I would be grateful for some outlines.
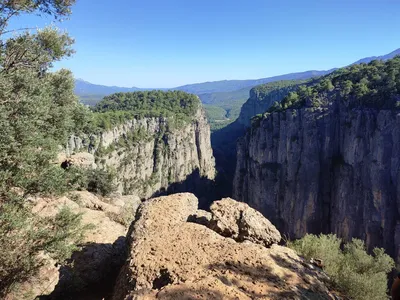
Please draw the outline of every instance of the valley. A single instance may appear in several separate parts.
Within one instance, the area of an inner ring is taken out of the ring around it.
[[[398,261],[397,221],[399,217],[396,206],[397,158],[397,109],[396,78],[387,74],[399,74],[398,57],[385,62],[374,61],[337,70],[325,76],[309,79],[278,81],[256,86],[250,90],[250,97],[242,106],[237,120],[215,108],[211,110],[216,123],[230,123],[226,126],[210,132],[204,113],[197,99],[198,111],[189,113],[197,129],[186,131],[181,126],[176,133],[170,130],[167,119],[163,121],[167,129],[167,135],[159,138],[162,146],[156,144],[152,139],[136,141],[138,148],[121,148],[119,139],[129,135],[126,130],[134,132],[143,128],[142,136],[153,136],[155,131],[149,132],[150,128],[158,128],[157,119],[143,119],[135,125],[128,123],[111,126],[100,139],[106,149],[112,144],[112,149],[99,151],[94,145],[84,145],[84,149],[97,155],[100,168],[116,168],[121,177],[118,181],[123,183],[119,188],[122,193],[132,193],[144,199],[151,197],[156,190],[193,192],[206,202],[199,204],[203,207],[222,196],[232,196],[255,207],[276,224],[280,231],[292,238],[300,238],[307,233],[335,233],[346,240],[362,238],[370,251],[375,247],[383,247]],[[127,107],[126,101],[119,97],[126,94],[114,94],[96,105],[94,110],[106,114],[111,110]],[[186,180],[195,169],[201,177],[205,176],[208,181],[216,181],[212,188],[202,186],[196,191],[195,184]],[[150,101],[159,101],[161,95],[171,93],[180,97],[190,95],[182,92],[160,92],[134,92],[148,94]],[[150,157],[159,146],[173,152],[161,152],[162,157],[143,161],[143,168],[134,160]],[[142,188],[156,176],[155,190],[139,190],[132,185]],[[180,189],[169,189],[174,183],[186,181]],[[130,156],[128,164],[121,169],[118,157],[123,161]],[[351,222],[359,218],[360,226],[356,227]],[[198,194],[200,190],[207,190],[208,196]],[[174,158],[182,165],[176,170]],[[210,104],[204,104],[206,110],[210,115]],[[80,147],[73,147],[72,152],[80,152]],[[354,191],[345,186],[351,181]],[[208,98],[208,103],[216,103],[216,99]],[[141,174],[141,179],[131,176],[135,174]],[[198,153],[198,157],[190,157],[191,153]],[[140,100],[139,105],[149,100]],[[108,143],[106,135],[112,137]],[[214,179],[214,169],[218,175]]]
[[[248,3],[211,1],[138,1],[121,0],[119,4],[69,0],[37,0],[33,1],[2,1],[0,8],[0,238],[0,300],[200,300],[281,300],[400,300],[400,48],[388,53],[397,46],[396,15],[400,5],[394,2],[386,5],[326,3],[291,2],[286,8],[282,3],[252,0]],[[109,85],[94,84],[78,77]]]

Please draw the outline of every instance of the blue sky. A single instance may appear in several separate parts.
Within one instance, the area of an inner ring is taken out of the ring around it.
[[[67,30],[76,41],[75,47],[76,53],[72,58],[57,64],[57,68],[63,67],[71,69],[77,77],[94,83],[108,85],[147,87],[173,87],[185,84],[228,79],[253,79],[312,69],[323,70],[346,65],[366,56],[384,55],[400,47],[400,35],[399,24],[400,0],[274,0],[113,0],[77,0],[71,19],[57,25]],[[23,16],[9,24],[11,28],[26,27],[40,27],[51,23],[52,19]]]

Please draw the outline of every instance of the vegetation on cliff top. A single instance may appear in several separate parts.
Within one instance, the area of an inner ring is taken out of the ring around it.
[[[98,103],[93,109],[95,113],[94,118],[94,124],[96,128],[105,129],[109,129],[124,122],[133,118],[150,117],[164,117],[173,118],[179,121],[188,122],[192,121],[200,105],[200,102],[197,96],[180,91],[139,91],[141,92],[118,93],[108,96]]]
[[[280,102],[276,101],[267,111],[265,114],[260,114],[252,118],[252,125],[257,127],[261,120],[266,117],[269,113],[285,111],[283,110],[291,109],[325,107],[339,101],[350,109],[357,107],[371,108],[376,109],[400,109],[400,55],[387,61],[375,60],[367,64],[363,63],[354,65],[340,69],[330,74],[315,80],[299,86],[296,90],[291,92]]]
[[[280,94],[287,94],[287,91],[289,91],[297,89],[299,85],[304,84],[308,82],[311,82],[311,78],[310,80],[292,80],[278,81],[265,84],[254,87],[250,92],[251,94],[256,96],[257,100],[262,102],[266,100],[266,98],[270,96],[271,92],[276,91]]]
[[[290,108],[315,107],[326,106],[336,101],[340,101],[351,108],[360,106],[364,107],[382,109],[398,109],[400,106],[400,58],[399,56],[385,62],[376,60],[366,64],[353,65],[349,67],[340,69],[329,75],[322,77],[314,83],[300,86],[295,92],[291,92],[281,103],[276,103],[268,112],[281,111]]]

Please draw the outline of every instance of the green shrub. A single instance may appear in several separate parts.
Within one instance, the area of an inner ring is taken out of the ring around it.
[[[373,255],[369,255],[366,251],[365,245],[363,241],[355,239],[348,243],[344,244],[342,251],[341,246],[341,240],[331,233],[330,235],[307,235],[301,239],[293,242],[288,242],[288,246],[294,249],[301,255],[308,259],[314,258],[323,260],[324,269],[331,279],[335,287],[353,299],[358,300],[368,299],[375,300],[387,299],[387,275],[394,267],[394,261],[380,248],[373,249]]]
[[[94,170],[88,170],[87,173],[87,189],[90,193],[91,192],[105,196],[115,191],[116,187],[114,183],[115,175],[113,172],[106,170],[96,169]]]
[[[24,200],[14,195],[9,195],[8,199],[0,204],[0,248],[2,252],[0,256],[0,298],[6,294],[17,283],[23,282],[36,273],[43,264],[43,253],[49,255],[61,264],[64,261],[75,251],[79,249],[77,245],[82,242],[83,234],[91,227],[86,225],[81,225],[81,215],[71,212],[68,207],[64,207],[59,211],[55,217],[49,217],[43,218],[32,214],[30,207],[24,204]]]
[[[69,188],[68,191],[75,190],[84,190],[105,196],[115,191],[116,187],[114,183],[115,181],[115,172],[109,170],[99,169],[85,169],[77,167],[71,166],[65,173],[65,177],[64,181],[66,181]]]

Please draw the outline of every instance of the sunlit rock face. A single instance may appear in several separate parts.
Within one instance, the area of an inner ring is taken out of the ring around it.
[[[199,108],[192,121],[177,125],[173,119],[164,117],[150,118],[143,117],[131,120],[100,134],[87,136],[71,136],[68,141],[65,152],[69,155],[81,152],[88,152],[94,154],[96,167],[116,170],[118,189],[121,193],[137,195],[142,198],[148,198],[155,195],[162,194],[170,189],[172,192],[182,190],[194,192],[203,188],[204,183],[214,180],[215,174],[215,163],[210,142],[210,129],[203,109]]]

